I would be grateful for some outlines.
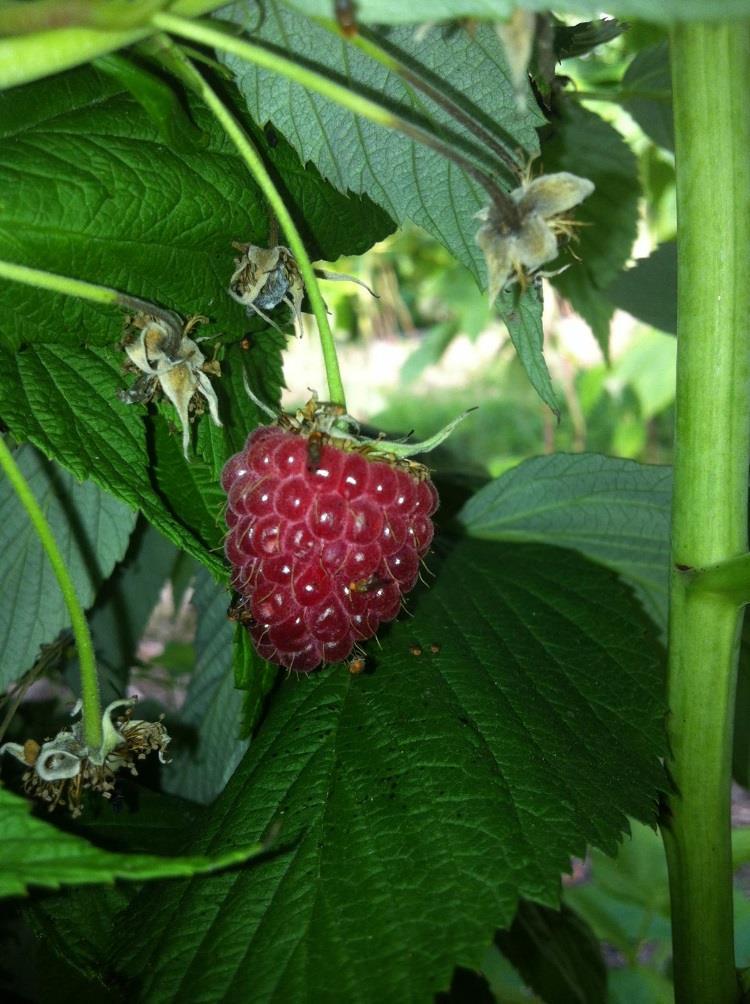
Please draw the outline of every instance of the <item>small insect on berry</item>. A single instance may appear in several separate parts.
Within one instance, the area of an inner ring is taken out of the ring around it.
[[[320,467],[321,457],[324,441],[323,435],[319,430],[315,430],[309,434],[307,442],[307,470],[311,473],[316,473]]]
[[[359,675],[363,673],[367,664],[363,657],[355,657],[348,662],[348,672],[353,675]]]

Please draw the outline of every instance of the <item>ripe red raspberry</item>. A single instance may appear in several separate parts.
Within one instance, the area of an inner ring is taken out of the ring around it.
[[[416,584],[420,562],[430,546],[434,531],[431,517],[438,505],[437,491],[425,473],[367,457],[364,453],[335,447],[314,433],[314,441],[304,434],[270,426],[252,431],[243,450],[229,459],[222,474],[222,485],[228,496],[226,554],[233,568],[232,585],[240,596],[239,617],[247,626],[260,656],[297,672],[308,672],[320,665],[347,659],[356,643],[374,636],[380,624],[396,618],[403,597]]]

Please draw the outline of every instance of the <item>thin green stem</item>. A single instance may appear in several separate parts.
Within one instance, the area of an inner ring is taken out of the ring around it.
[[[0,467],[6,475],[28,515],[56,577],[71,620],[71,625],[79,656],[84,740],[91,749],[100,749],[102,742],[102,712],[94,651],[86,617],[78,599],[72,579],[47,520],[2,436],[0,436]]]
[[[347,407],[334,338],[313,266],[297,227],[257,150],[245,132],[213,89],[190,61],[167,36],[157,40],[180,66],[182,77],[203,100],[234,144],[274,213],[299,268],[312,309],[318,325],[322,352],[326,373],[330,401]]]
[[[152,303],[107,287],[14,263],[0,260],[0,279],[6,279],[45,290],[75,297],[93,302],[145,313],[163,318],[167,323],[181,327],[179,319],[173,312]]]
[[[420,73],[402,62],[382,45],[372,33],[362,26],[354,36],[349,36],[333,18],[317,17],[313,19],[324,28],[355,47],[399,77],[448,112],[454,119],[477,137],[487,148],[493,152],[507,169],[517,176],[521,173],[521,167],[510,153],[487,128],[443,91],[436,87]]]
[[[747,552],[747,474],[750,457],[750,287],[745,278],[750,236],[750,105],[750,22],[676,24],[671,37],[676,153],[678,224],[678,297],[677,380],[668,689],[670,754],[669,767],[676,789],[663,822],[671,891],[675,989],[677,1004],[733,1004],[739,999],[734,963],[730,799],[731,743],[740,619],[737,602],[732,596],[692,588],[683,570],[715,565]]]
[[[120,294],[115,290],[102,286],[17,264],[4,261],[0,261],[0,278],[6,279],[50,291],[85,299],[97,303],[112,305],[120,305]]]
[[[517,206],[492,178],[471,161],[428,131],[400,117],[383,106],[292,60],[249,41],[228,35],[202,22],[190,21],[172,14],[159,13],[153,16],[151,23],[164,31],[237,56],[246,61],[292,80],[308,90],[319,93],[330,100],[360,116],[387,128],[399,131],[416,141],[432,149],[461,168],[483,187],[495,204],[503,209],[509,225],[516,230],[521,223]]]

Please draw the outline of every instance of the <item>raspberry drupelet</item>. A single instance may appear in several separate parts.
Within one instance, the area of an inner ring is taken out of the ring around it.
[[[252,431],[243,450],[226,462],[221,483],[228,496],[226,555],[232,566],[232,586],[240,596],[236,614],[247,627],[260,656],[297,672],[308,672],[321,665],[347,660],[356,644],[374,636],[381,624],[396,618],[403,598],[416,584],[421,560],[429,549],[434,531],[431,518],[439,499],[425,468],[374,459],[350,444],[348,450],[316,435],[314,444],[306,434],[268,425]]]

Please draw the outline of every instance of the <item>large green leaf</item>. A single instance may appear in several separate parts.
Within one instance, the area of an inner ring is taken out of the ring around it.
[[[22,446],[16,453],[16,460],[47,520],[70,573],[79,599],[85,608],[93,603],[97,590],[124,554],[137,514],[90,482],[79,484],[70,474],[50,463],[29,446]],[[0,551],[3,555],[4,569],[0,599],[0,688],[5,688],[30,668],[42,643],[51,641],[71,622],[55,577],[38,537],[8,480],[3,477],[0,481]]]
[[[637,160],[617,130],[593,113],[571,100],[565,99],[552,125],[551,138],[543,143],[545,171],[567,171],[587,177],[595,183],[596,189],[574,212],[575,221],[580,223],[572,249],[579,261],[573,261],[571,267],[550,281],[567,298],[588,323],[606,355],[608,350],[609,322],[614,308],[602,292],[622,268],[629,257],[637,232],[640,189]],[[559,261],[570,262],[570,253],[566,252]]]
[[[628,812],[653,820],[658,789],[665,783],[657,757],[664,749],[661,658],[652,627],[617,577],[570,552],[536,545],[506,545],[466,540],[450,543],[432,588],[416,598],[413,621],[397,621],[370,652],[375,672],[353,677],[341,666],[284,682],[244,760],[189,845],[195,853],[257,838],[275,823],[281,823],[280,851],[248,871],[141,892],[117,926],[132,933],[127,947],[116,938],[109,964],[136,981],[149,1002],[242,999],[295,1002],[335,999],[358,1001],[430,1001],[434,992],[448,986],[454,963],[478,969],[494,928],[511,923],[519,894],[552,905],[558,898],[559,874],[589,841],[614,852]]]
[[[478,276],[485,276],[483,257],[474,240],[478,225],[474,215],[488,200],[482,189],[455,165],[436,152],[397,133],[363,119],[273,73],[228,55],[222,57],[233,72],[254,119],[262,125],[270,120],[289,139],[303,160],[310,160],[341,191],[365,192],[400,224],[409,219],[425,228]],[[447,35],[439,29],[417,34],[412,28],[390,31],[381,41],[429,78],[441,82],[451,95],[505,142],[506,149],[534,154],[538,148],[534,127],[543,123],[538,112],[519,112],[499,39],[491,26],[479,25],[475,31]],[[476,138],[448,114],[379,63],[276,0],[264,3],[261,18],[256,4],[245,1],[221,11],[267,46],[280,48],[326,74],[343,80],[350,89],[376,97],[411,120],[428,123],[453,146],[477,148]],[[497,164],[481,146],[476,153],[485,164]],[[324,13],[330,17],[330,3]]]
[[[11,283],[0,284],[0,416],[19,439],[28,438],[80,478],[89,477],[146,515],[159,530],[218,574],[222,573],[223,499],[216,480],[225,458],[239,447],[259,417],[242,390],[242,371],[249,361],[250,381],[270,404],[278,399],[281,381],[279,354],[284,340],[274,332],[253,332],[247,353],[238,341],[252,324],[225,291],[233,265],[232,240],[266,241],[269,223],[264,201],[227,138],[201,106],[190,107],[205,136],[194,150],[175,152],[162,142],[158,127],[111,79],[88,68],[67,73],[55,88],[42,81],[0,96],[0,181],[4,187],[0,211],[0,257],[109,285],[180,310],[181,314],[206,313],[230,344],[223,352],[223,379],[216,379],[225,429],[210,428],[207,415],[196,420],[195,455],[189,464],[183,457],[171,405],[151,409],[121,404],[116,394],[131,378],[122,374],[123,354],[117,346],[123,323],[118,312]],[[340,194],[311,167],[303,167],[290,147],[278,136],[270,140],[255,135],[316,258],[362,251],[391,228],[389,217],[367,200]]]
[[[117,879],[137,881],[205,873],[241,863],[263,851],[263,844],[246,842],[217,854],[168,858],[143,854],[117,854],[96,847],[80,837],[65,832],[31,814],[30,802],[0,788],[0,826],[3,836],[3,853],[0,859],[0,897],[24,895],[30,885],[56,889],[64,885],[110,883]]]
[[[637,261],[633,267],[621,273],[605,291],[607,298],[614,304],[640,320],[665,332],[676,333],[677,323],[677,246],[675,241],[668,241],[661,245],[648,257]]]
[[[539,541],[575,549],[625,576],[634,586],[645,607],[660,627],[665,628],[668,596],[671,469],[592,454],[557,454],[529,459],[481,489],[466,503],[458,517],[468,534],[488,540]]]
[[[179,435],[171,434],[164,419],[158,416],[153,425],[135,408],[126,408],[116,400],[116,390],[124,384],[117,356],[105,349],[71,349],[60,344],[37,345],[15,353],[0,353],[0,416],[18,438],[27,438],[49,456],[53,456],[79,478],[90,477],[132,506],[141,510],[149,521],[179,546],[195,556],[219,576],[225,568],[217,550],[222,538],[221,510],[223,499],[211,470],[197,457],[189,464],[182,457]]]
[[[231,241],[265,242],[270,221],[263,198],[229,140],[203,108],[195,103],[191,109],[207,140],[178,154],[162,141],[157,125],[107,76],[86,68],[69,72],[55,88],[42,81],[0,95],[0,179],[4,195],[0,211],[0,257],[114,287],[173,308],[184,315],[207,313],[223,333],[239,338],[247,326],[243,308],[226,294],[235,254]],[[314,257],[334,258],[343,253],[360,253],[392,228],[389,219],[368,200],[342,196],[309,167],[304,169],[290,147],[277,135],[271,145],[261,133],[254,136],[281,182],[289,209],[298,217]],[[122,320],[116,311],[6,283],[0,286],[0,343],[6,348],[37,341],[114,345],[121,335]]]
[[[362,23],[405,24],[422,21],[430,22],[467,17],[473,17],[497,20],[507,18],[517,7],[539,12],[549,10],[548,0],[413,0],[408,5],[398,0],[359,0],[356,4],[357,16]],[[747,16],[748,8],[746,0],[716,0],[708,3],[704,0],[662,0],[658,3],[648,0],[615,0],[606,5],[607,12],[614,15],[664,23],[674,20],[708,20]],[[554,6],[555,12],[591,16],[598,15],[602,8],[598,0],[558,0]],[[292,6],[309,14],[331,17],[331,3],[326,0],[287,0]]]

